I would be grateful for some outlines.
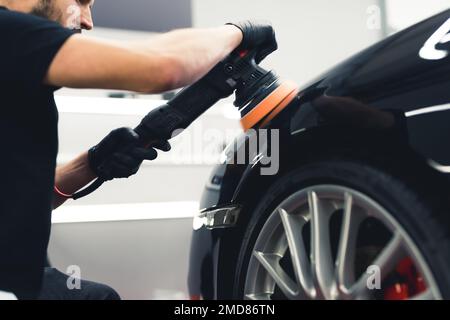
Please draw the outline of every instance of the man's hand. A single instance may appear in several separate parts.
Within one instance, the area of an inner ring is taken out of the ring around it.
[[[277,50],[278,46],[274,30],[271,24],[267,22],[259,21],[242,21],[235,23],[228,23],[228,25],[232,25],[238,28],[242,31],[243,35],[243,39],[239,49],[252,49],[258,47],[264,47],[265,49],[260,52],[256,57],[256,62],[259,63],[268,55],[276,50]]]
[[[92,170],[98,177],[107,181],[116,178],[127,178],[137,173],[141,165],[144,160],[154,160],[157,156],[157,149],[164,151],[169,151],[171,147],[168,141],[162,142],[153,148],[144,148],[139,145],[139,137],[137,133],[130,128],[121,128],[114,130],[97,145],[91,148],[88,153],[88,157],[89,165]]]

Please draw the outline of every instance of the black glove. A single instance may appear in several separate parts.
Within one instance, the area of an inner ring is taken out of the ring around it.
[[[91,148],[88,153],[89,166],[98,177],[106,181],[116,178],[127,178],[137,173],[141,165],[144,160],[154,160],[157,156],[157,152],[154,148],[164,151],[169,151],[171,147],[168,141],[163,141],[151,148],[146,149],[139,145],[140,140],[138,135],[132,128],[120,128],[113,131],[109,134],[97,145]]]
[[[274,30],[269,22],[259,21],[242,21],[235,23],[226,23],[229,25],[234,25],[242,31],[243,35],[243,39],[238,49],[241,50],[245,50],[257,48],[257,47],[264,48],[256,57],[256,62],[259,63],[267,56],[271,53],[278,49],[278,46]]]

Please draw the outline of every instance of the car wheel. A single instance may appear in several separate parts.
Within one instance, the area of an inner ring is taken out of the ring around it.
[[[437,206],[421,194],[422,188],[416,188],[400,178],[377,167],[356,161],[334,160],[308,164],[279,178],[267,191],[256,207],[246,229],[237,265],[234,286],[234,297],[240,299],[432,299],[449,298],[450,278],[447,271],[450,266],[450,241],[447,211]],[[432,193],[434,186],[430,185],[425,187]]]

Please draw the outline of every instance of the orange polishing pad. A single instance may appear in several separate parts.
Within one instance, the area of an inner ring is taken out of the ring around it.
[[[269,120],[266,119],[265,124],[269,121],[277,114],[288,105],[291,100],[295,97],[298,92],[298,86],[293,82],[287,81],[282,83],[279,87],[272,92],[262,101],[241,119],[241,124],[245,132],[251,128],[252,128],[270,114],[271,116]]]

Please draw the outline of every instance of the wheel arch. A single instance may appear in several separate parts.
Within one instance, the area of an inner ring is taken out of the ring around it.
[[[247,226],[257,205],[258,201],[270,186],[281,176],[308,163],[322,159],[342,159],[346,158],[368,163],[386,169],[390,173],[400,174],[407,177],[409,170],[413,170],[420,177],[430,177],[450,190],[450,184],[447,176],[437,171],[431,167],[425,158],[413,150],[407,143],[392,136],[371,131],[356,130],[343,127],[324,126],[302,131],[294,135],[290,135],[288,139],[280,139],[280,165],[279,172],[272,176],[264,176],[260,175],[261,164],[249,165],[245,171],[234,193],[232,202],[242,204],[242,210],[236,228],[218,230],[216,235],[220,241],[220,248],[218,252],[218,272],[221,276],[217,278],[216,296],[220,299],[233,298],[233,287],[236,271],[234,263],[239,255],[239,244],[242,240]]]

